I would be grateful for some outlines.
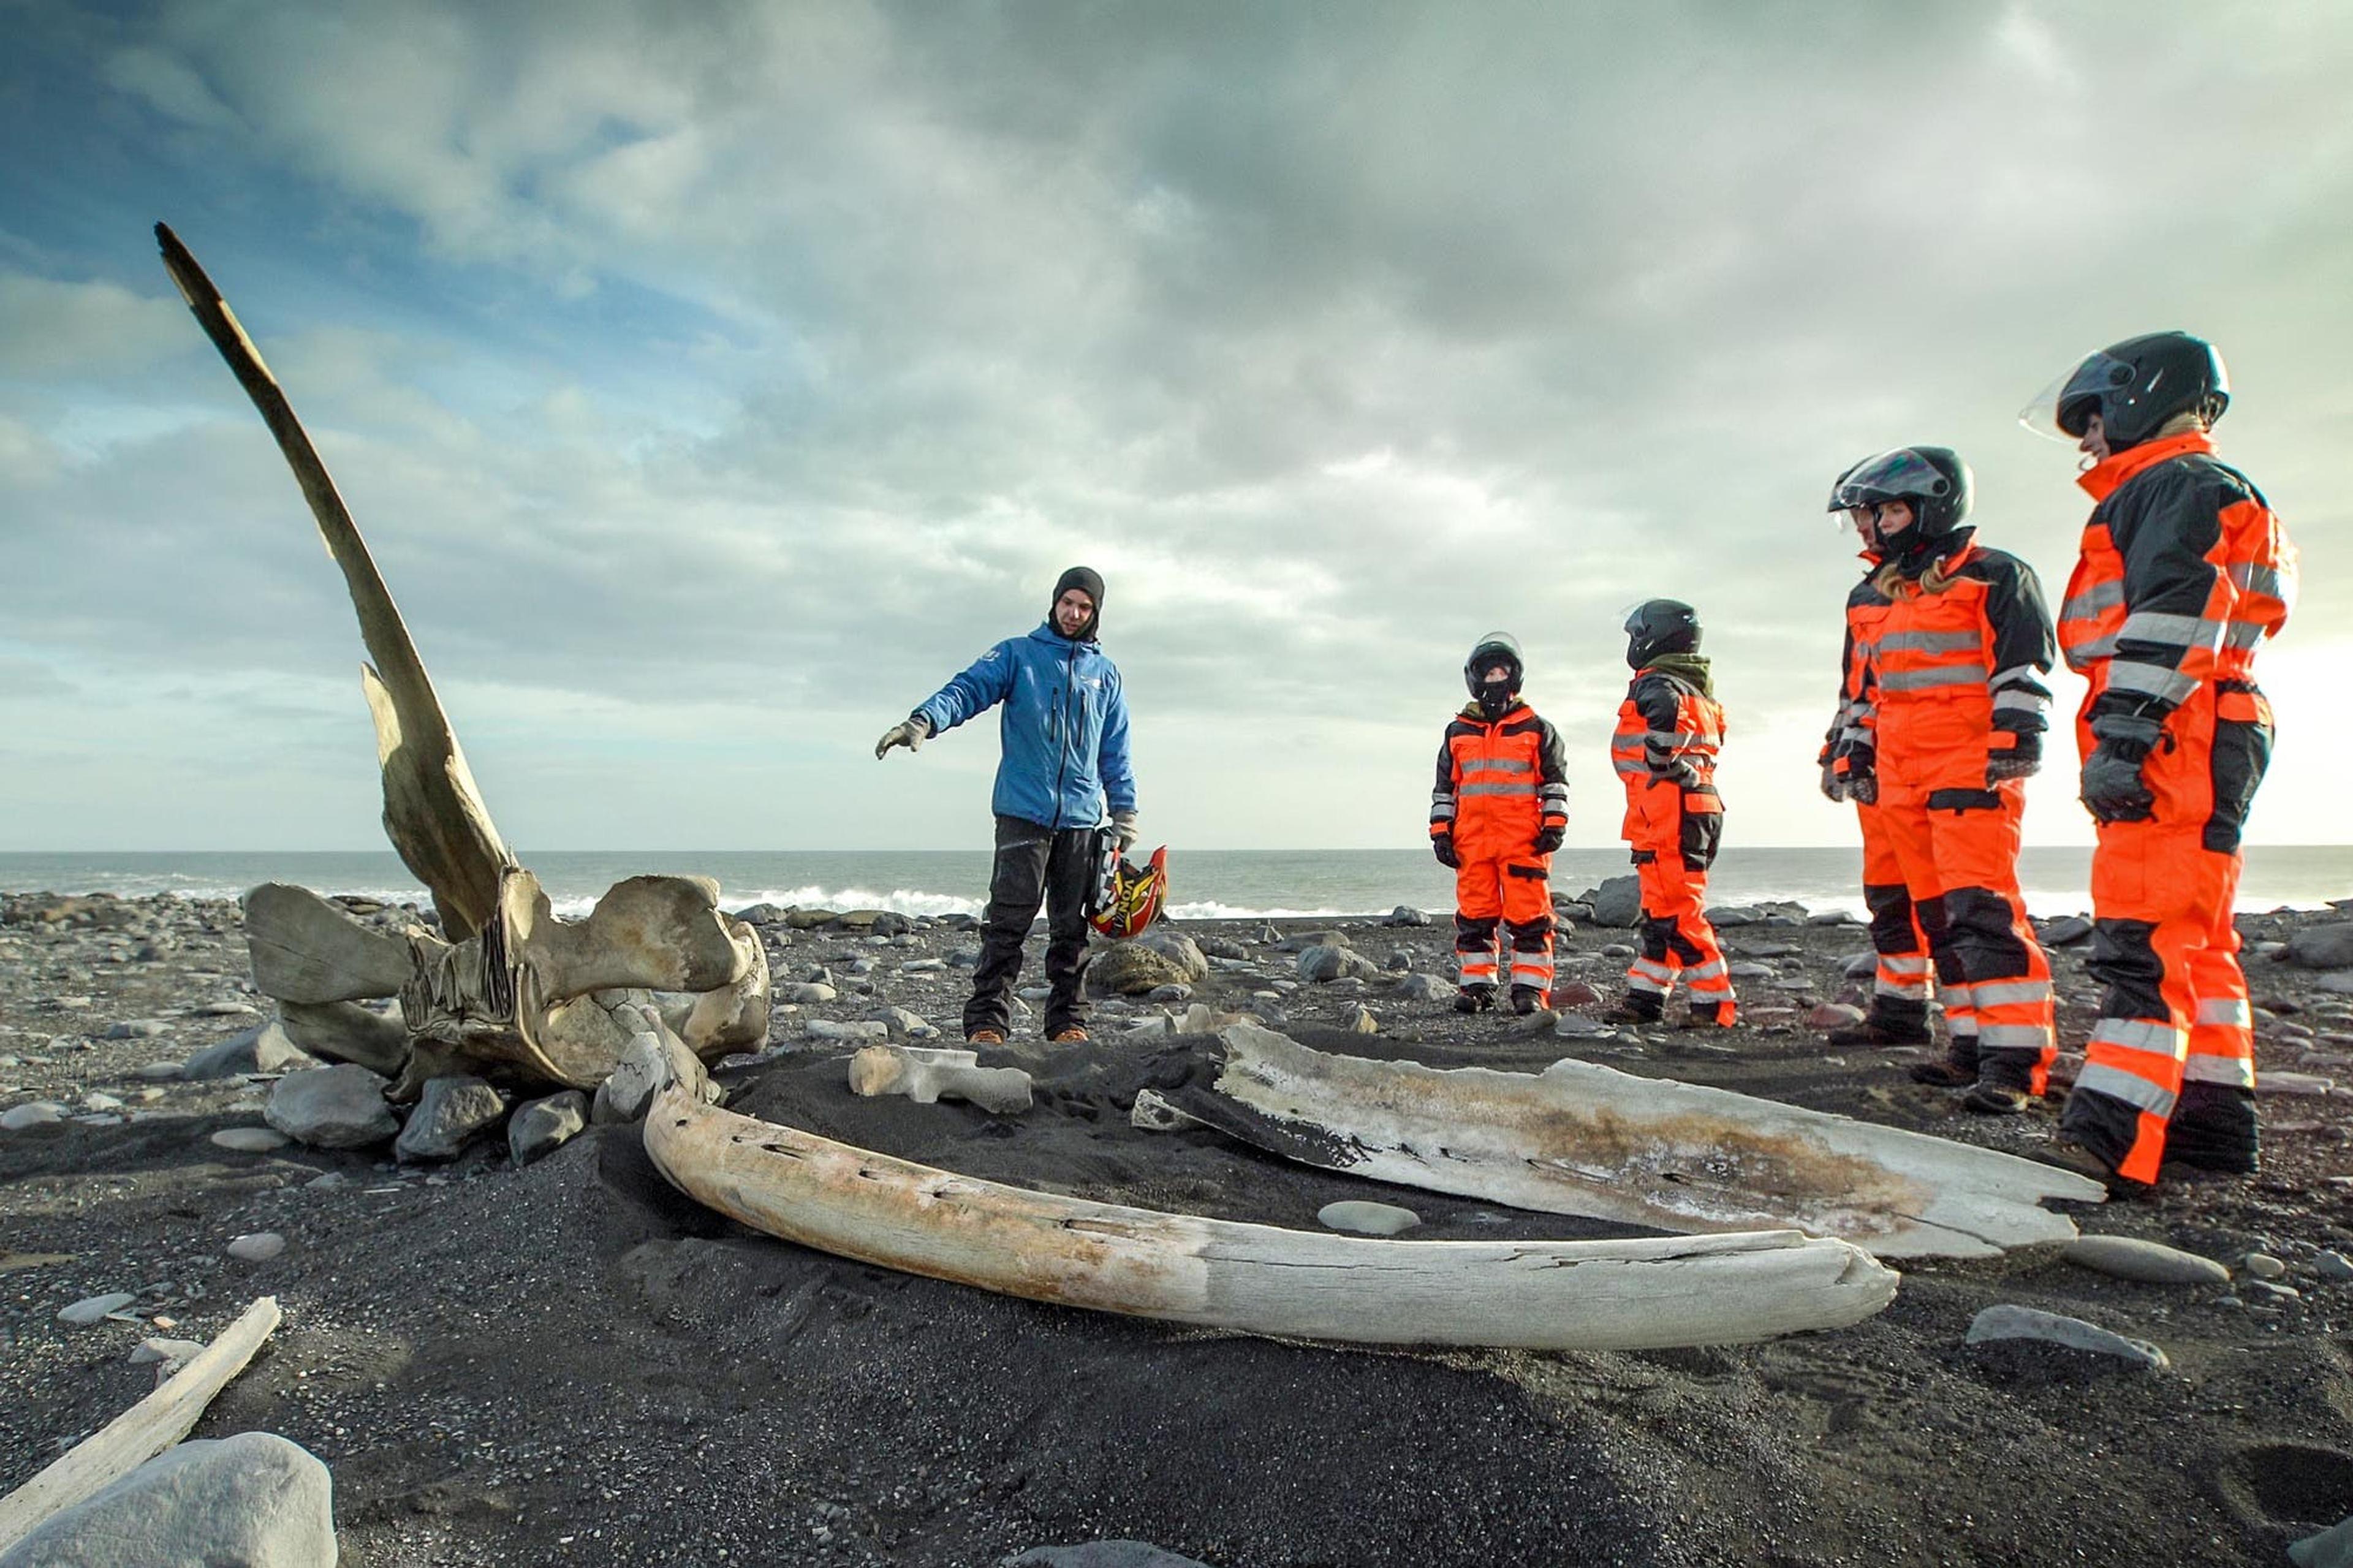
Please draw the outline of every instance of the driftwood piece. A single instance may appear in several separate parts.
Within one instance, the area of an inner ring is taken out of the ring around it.
[[[2017,1246],[2072,1240],[2074,1223],[2038,1205],[2043,1198],[2098,1203],[2105,1189],[2084,1177],[1998,1152],[1715,1089],[1645,1079],[1569,1058],[1535,1076],[1474,1068],[1447,1070],[1317,1052],[1264,1028],[1238,1024],[1222,1032],[1216,1082],[1165,1089],[1165,1103],[1187,1117],[1268,1151],[1322,1168],[1543,1212],[1564,1213],[1689,1233],[1789,1226],[1855,1243],[1882,1257],[1989,1257]]]
[[[931,1104],[944,1098],[962,1100],[995,1115],[1027,1111],[1032,1104],[1031,1075],[1016,1068],[981,1068],[975,1053],[960,1051],[932,1051],[883,1045],[863,1047],[849,1058],[847,1080],[853,1093],[866,1097],[902,1095],[917,1103]]]
[[[243,1369],[281,1320],[275,1297],[262,1297],[252,1303],[231,1326],[151,1394],[0,1500],[0,1552],[5,1552],[50,1516],[83,1501],[184,1438],[220,1391]]]
[[[1084,1201],[954,1174],[704,1105],[693,1080],[702,1071],[681,1046],[670,1058],[681,1067],[655,1097],[643,1130],[649,1155],[670,1181],[699,1202],[773,1236],[867,1262],[1041,1301],[1239,1331],[1345,1342],[1577,1349],[1632,1349],[1755,1341],[1800,1330],[1844,1327],[1878,1312],[1893,1299],[1898,1278],[1857,1247],[1790,1231],[1607,1242],[1401,1242],[1296,1231]]]
[[[175,235],[160,223],[155,229],[164,265],[194,314],[267,424],[306,497],[329,554],[342,571],[372,663],[363,667],[363,689],[374,720],[385,795],[384,826],[400,858],[433,893],[444,931],[455,942],[481,931],[495,908],[501,869],[515,863],[494,826],[413,641],[344,502],[283,391],[220,292]]]

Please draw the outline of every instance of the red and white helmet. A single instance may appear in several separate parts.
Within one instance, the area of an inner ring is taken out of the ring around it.
[[[1115,842],[1107,837],[1103,858],[1088,908],[1089,921],[1098,932],[1112,940],[1126,940],[1136,936],[1160,916],[1166,894],[1166,847],[1156,847],[1143,868],[1133,865],[1121,856]]]

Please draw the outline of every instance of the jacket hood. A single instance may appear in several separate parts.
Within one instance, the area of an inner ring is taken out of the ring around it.
[[[1062,640],[1091,642],[1097,640],[1105,595],[1104,584],[1099,573],[1082,565],[1069,568],[1059,577],[1050,598],[1046,626],[1059,638],[1061,635],[1054,625],[1053,609],[1065,593],[1076,587],[1086,593],[1094,604],[1094,612],[1075,637]]]
[[[1695,687],[1704,697],[1714,698],[1709,658],[1704,655],[1693,653],[1669,653],[1654,658],[1645,665],[1643,672],[1658,671],[1676,677]]]

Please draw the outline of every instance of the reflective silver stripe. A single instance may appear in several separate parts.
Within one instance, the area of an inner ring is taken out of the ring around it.
[[[2119,638],[2159,643],[2184,647],[2214,647],[2224,623],[2219,619],[2146,611],[2129,615],[2116,632]]]
[[[1996,711],[2013,710],[2044,711],[2052,699],[2047,691],[2009,689],[1997,691],[1993,696],[1992,707]]]
[[[1879,967],[1885,972],[1908,975],[1925,975],[1928,973],[1931,960],[1924,955],[1899,955],[1879,954],[1878,959]]]
[[[2253,648],[2263,640],[2268,630],[2264,624],[2235,620],[2231,623],[2226,637],[2227,646],[2236,649]]]
[[[1965,665],[1933,667],[1929,668],[1883,673],[1879,682],[1882,689],[1892,692],[1967,686],[1983,686],[1989,678],[1989,671],[1982,662]]]
[[[2249,1089],[2255,1088],[2255,1075],[2253,1061],[2247,1058],[2193,1053],[2189,1058],[2184,1071],[2185,1080],[2218,1084]]]
[[[1720,960],[1683,971],[1686,982],[1695,983],[1715,978],[1725,973],[1725,963]]]
[[[1646,763],[1639,761],[1630,762],[1620,760],[1614,763],[1615,771],[1621,775],[1649,777],[1650,770]]]
[[[1947,982],[1939,988],[1939,1000],[1948,1011],[1957,1007],[1965,1009],[1971,1005],[1971,989],[1967,984]]]
[[[2253,1024],[2250,1003],[2244,998],[2210,998],[2200,1001],[2196,1009],[2195,1023],[2203,1026],[2226,1026],[2250,1029]]]
[[[2174,1094],[2119,1068],[2095,1063],[2086,1065],[2077,1076],[2075,1089],[2102,1093],[2153,1114],[2169,1117],[2178,1100]]]
[[[1533,797],[1537,792],[1534,783],[1465,783],[1457,792],[1459,797],[1483,795],[1505,795]]]
[[[2245,593],[2259,594],[2276,599],[2285,600],[2295,593],[2295,587],[2276,568],[2260,563],[2234,563],[2228,569],[2228,575],[2234,586]]]
[[[1567,786],[1564,784],[1549,784],[1542,786],[1538,792],[1540,798],[1548,805],[1556,801],[1565,805],[1567,801],[1568,793]]]
[[[2170,1024],[2139,1020],[2103,1018],[2097,1023],[2088,1037],[2091,1045],[2106,1045],[2119,1048],[2171,1058],[2178,1058],[2182,1052],[2182,1036]]]
[[[1875,994],[1925,1002],[1928,997],[1930,989],[1926,980],[1893,979],[1883,974],[1875,980],[1873,989]]]
[[[2169,668],[2118,658],[2109,665],[2108,689],[2146,693],[2177,705],[2193,693],[2199,683],[2195,679]]]
[[[1669,989],[1666,984],[1643,976],[1630,973],[1628,977],[1629,991],[1637,991],[1664,996]]]
[[[2061,607],[2061,620],[2093,619],[2103,610],[2121,606],[2125,602],[2121,580],[2110,580],[2094,584],[2082,593],[2067,599]]]
[[[1484,772],[1513,773],[1523,773],[1534,771],[1534,764],[1525,760],[1493,758],[1478,758],[1466,761],[1461,764],[1463,773]]]
[[[2116,652],[2116,639],[2112,632],[2073,646],[2066,652],[2072,667],[2080,668],[2082,664],[2092,659],[2110,658]]]
[[[1981,1024],[1977,1034],[1980,1047],[1986,1049],[2027,1049],[2039,1050],[2053,1043],[2052,1029],[2045,1026],[2008,1024]]]
[[[1879,641],[1878,649],[1883,652],[1946,653],[1978,647],[1982,640],[1978,633],[1970,632],[1905,631],[1886,635]]]
[[[1966,1016],[1957,1018],[1947,1016],[1948,1032],[1957,1038],[1965,1038],[1974,1041],[1977,1037],[1978,1026],[1973,1016]]]
[[[1979,982],[1970,987],[1973,1005],[1978,1008],[2052,1000],[2053,994],[2052,985],[2045,982],[2021,981]]]
[[[1631,974],[1640,974],[1662,980],[1672,979],[1673,972],[1662,962],[1638,957],[1630,965],[1628,973]]]

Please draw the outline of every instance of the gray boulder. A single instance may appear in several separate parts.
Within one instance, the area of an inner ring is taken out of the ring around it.
[[[1641,921],[1639,879],[1632,874],[1607,879],[1579,900],[1591,908],[1591,923],[1599,926],[1620,929],[1637,926]]]
[[[2308,927],[2291,933],[2285,952],[2286,961],[2299,967],[2318,970],[2342,970],[2353,968],[2353,922],[2340,921]]]
[[[2325,1531],[2304,1538],[2288,1545],[2286,1552],[2293,1568],[2353,1568],[2353,1517],[2348,1517]]]
[[[320,1148],[361,1148],[393,1138],[400,1129],[384,1098],[385,1080],[362,1067],[345,1064],[287,1073],[274,1087],[264,1117],[272,1128],[297,1142]]]
[[[1143,995],[1162,985],[1198,984],[1208,975],[1208,960],[1190,938],[1167,928],[1155,926],[1133,940],[1110,944],[1094,953],[1088,967],[1088,986],[1099,994]]]
[[[1345,946],[1319,946],[1305,949],[1298,954],[1297,972],[1301,980],[1327,983],[1349,977],[1369,980],[1381,973],[1369,960]]]
[[[297,1071],[318,1066],[318,1061],[293,1043],[279,1022],[274,1021],[256,1026],[193,1054],[183,1062],[180,1076],[186,1080],[214,1079],[244,1074]]]
[[[1005,1561],[1002,1568],[1208,1568],[1204,1563],[1143,1542],[1127,1540],[1109,1540],[1067,1545],[1036,1547]]]
[[[1457,988],[1454,984],[1431,974],[1414,973],[1407,975],[1398,987],[1397,994],[1406,1000],[1420,1002],[1437,1001],[1451,998]]]
[[[249,1432],[221,1439],[182,1442],[82,1502],[53,1515],[0,1556],[0,1568],[332,1568],[337,1560],[332,1478],[326,1466],[301,1447],[271,1433]]]
[[[1414,907],[1401,905],[1397,907],[1380,922],[1386,927],[1423,927],[1431,924],[1430,914]]]
[[[485,1080],[470,1075],[433,1077],[425,1086],[396,1142],[396,1155],[400,1161],[414,1163],[452,1161],[474,1137],[498,1125],[506,1114],[507,1105],[503,1097]]]
[[[621,1121],[635,1121],[642,1116],[654,1095],[668,1079],[669,1069],[666,1054],[659,1037],[649,1032],[636,1035],[599,1091],[598,1099]],[[878,1027],[877,1034],[888,1032]]]
[[[526,1165],[565,1143],[586,1128],[589,1106],[586,1097],[578,1089],[568,1089],[557,1094],[528,1102],[517,1110],[509,1121],[508,1134],[511,1157],[516,1166]]]

